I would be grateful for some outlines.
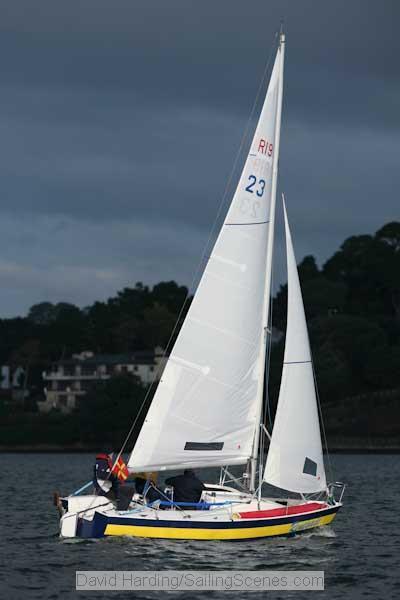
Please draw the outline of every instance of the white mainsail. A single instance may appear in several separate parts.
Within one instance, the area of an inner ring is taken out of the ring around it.
[[[283,369],[277,409],[266,465],[264,480],[277,487],[290,491],[301,493],[313,493],[326,489],[326,481],[323,458],[314,375],[304,308],[298,274],[285,205],[284,203],[288,280],[288,299],[287,326]]]
[[[274,214],[276,184],[272,185],[273,175],[277,168],[276,135],[278,115],[280,120],[281,82],[283,67],[282,36],[261,114],[244,168],[230,207],[179,335],[169,358],[142,428],[128,463],[131,471],[162,470],[166,469],[244,464],[251,456],[260,413],[261,389],[264,371],[263,330],[268,318],[268,304],[265,300],[266,288],[270,286],[266,272],[268,241],[272,229],[270,221]]]

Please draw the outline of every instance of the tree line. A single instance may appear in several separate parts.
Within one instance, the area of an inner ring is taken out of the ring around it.
[[[374,234],[353,236],[345,240],[337,252],[319,269],[314,256],[306,256],[298,265],[320,395],[323,404],[337,403],[355,395],[400,389],[400,222],[393,222],[385,225]],[[105,302],[96,302],[83,309],[71,304],[43,302],[31,307],[26,317],[0,320],[0,364],[24,367],[28,372],[27,386],[38,394],[42,393],[41,373],[53,362],[87,349],[99,353],[123,353],[166,346],[172,334],[171,347],[190,304],[191,299],[187,288],[169,280],[150,287],[138,282],[134,287],[127,287]],[[83,400],[80,416],[72,417],[78,420],[81,439],[96,439],[95,431],[102,420],[112,426],[109,420],[110,406],[114,403],[115,419],[121,429],[121,418],[126,426],[127,413],[132,419],[132,396],[137,407],[144,391],[138,381],[125,381],[100,384]],[[278,395],[285,337],[272,348],[269,393],[273,410]],[[286,327],[287,285],[282,285],[273,300],[273,325],[284,332]],[[85,420],[88,410],[92,417]],[[128,412],[126,404],[131,402]]]

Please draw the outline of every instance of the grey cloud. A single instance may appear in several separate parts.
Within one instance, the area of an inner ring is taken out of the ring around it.
[[[298,258],[313,252],[322,263],[349,234],[374,231],[387,221],[399,218],[397,191],[399,186],[399,40],[395,26],[399,23],[400,4],[389,0],[369,4],[360,0],[315,3],[311,0],[242,3],[229,0],[191,2],[174,0],[150,2],[92,0],[57,3],[52,0],[1,2],[0,39],[0,252],[1,315],[25,312],[31,303],[44,299],[74,301],[81,305],[112,295],[119,288],[139,280],[151,283],[167,277],[189,284],[229,175],[280,17],[284,17],[288,37],[279,188],[285,190]],[[278,216],[275,284],[285,278],[282,249],[282,227]],[[236,168],[229,190],[228,199],[240,171]]]
[[[45,299],[55,302],[63,300],[85,306],[96,300],[105,300],[117,291],[140,280],[152,285],[163,279],[176,279],[187,284],[191,282],[205,242],[205,234],[194,230],[180,230],[178,236],[176,227],[166,224],[152,224],[140,222],[89,225],[70,220],[58,221],[51,216],[44,219],[17,221],[7,218],[0,224],[0,236],[3,248],[9,248],[9,252],[4,252],[0,262],[0,269],[2,317],[25,313],[30,305]],[[20,249],[19,256],[15,256],[15,247]]]

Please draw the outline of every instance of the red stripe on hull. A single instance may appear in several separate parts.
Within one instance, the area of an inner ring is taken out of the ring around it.
[[[250,519],[263,518],[300,514],[317,510],[319,510],[329,507],[326,503],[313,502],[305,504],[297,505],[273,509],[256,511],[239,512],[240,518],[246,518]]]

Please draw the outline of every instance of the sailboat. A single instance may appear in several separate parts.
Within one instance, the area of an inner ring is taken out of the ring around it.
[[[271,282],[283,87],[285,36],[282,31],[265,99],[239,182],[188,312],[168,360],[128,463],[129,472],[163,472],[180,469],[220,468],[218,483],[207,483],[197,507],[175,502],[166,493],[165,501],[147,502],[143,496],[135,494],[127,511],[121,511],[105,496],[72,494],[60,500],[61,536],[91,538],[110,536],[221,540],[240,540],[293,534],[330,524],[342,506],[343,484],[326,482],[316,387],[302,296],[286,209],[284,205],[288,279],[288,306],[286,340],[281,384],[272,435],[263,421],[263,398],[267,348],[271,338],[270,317]],[[242,478],[232,477],[233,483],[228,486],[231,466],[246,467]],[[263,497],[264,483],[277,488],[281,496]],[[266,461],[263,451],[269,441]]]

